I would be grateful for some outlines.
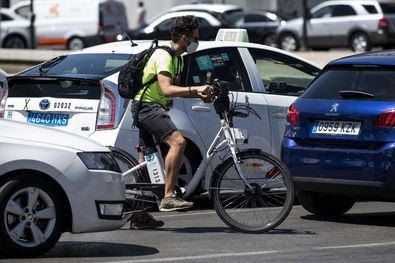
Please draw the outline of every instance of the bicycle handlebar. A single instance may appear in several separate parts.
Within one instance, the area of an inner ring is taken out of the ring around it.
[[[235,117],[247,118],[251,113],[260,119],[263,119],[259,115],[254,109],[250,107],[249,101],[247,95],[245,98],[245,106],[242,107],[245,112],[237,111],[238,107],[239,109],[243,106],[233,106],[231,107],[229,99],[229,83],[226,81],[220,81],[216,79],[211,85],[214,89],[213,95],[211,100],[206,102],[213,102],[216,111],[222,119],[222,116],[225,112],[230,118]]]

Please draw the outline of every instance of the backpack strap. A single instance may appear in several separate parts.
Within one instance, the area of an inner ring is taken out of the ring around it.
[[[133,122],[132,126],[134,129],[137,123],[138,123],[138,119],[137,119],[141,106],[143,97],[151,85],[157,81],[157,75],[155,75],[152,79],[143,84],[143,91],[138,102],[137,108],[133,116]],[[157,49],[161,49],[165,50],[171,55],[173,64],[174,55],[170,48],[165,46],[158,46],[158,40],[155,39],[154,41],[153,39],[150,49],[154,48],[153,49],[147,56],[145,64],[146,64],[151,56]],[[156,47],[154,47],[154,44],[156,44]]]

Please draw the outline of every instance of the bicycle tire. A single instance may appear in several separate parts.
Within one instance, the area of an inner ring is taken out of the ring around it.
[[[220,218],[231,228],[236,231],[246,233],[262,233],[270,231],[282,223],[289,214],[292,208],[293,204],[295,190],[293,181],[289,171],[285,165],[275,157],[262,151],[249,149],[242,151],[237,155],[241,161],[240,165],[247,180],[253,187],[255,192],[252,192],[241,179],[236,169],[234,161],[231,157],[224,161],[214,172],[210,187],[210,195],[212,199],[215,210]],[[244,214],[248,215],[246,220],[240,220]],[[263,216],[258,214],[259,211],[263,211]],[[246,173],[253,170],[253,174]],[[251,213],[254,218],[249,218]],[[256,221],[255,225],[250,223]],[[239,186],[235,187],[238,182]]]
[[[113,147],[109,147],[112,152],[114,157],[121,169],[122,174],[123,173],[130,169],[139,164],[137,160],[132,156],[125,151],[121,149]],[[144,200],[137,198],[133,195],[126,194],[126,198],[124,207],[125,211],[136,211],[140,209]],[[130,181],[134,183],[146,183],[150,182],[149,178],[144,169],[140,169],[131,175]],[[125,183],[128,183],[129,179],[125,179]],[[125,191],[126,193],[126,188]]]

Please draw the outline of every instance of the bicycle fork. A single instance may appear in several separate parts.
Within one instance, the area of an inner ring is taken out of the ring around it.
[[[238,174],[247,187],[253,192],[255,192],[254,188],[251,186],[244,174],[241,168],[241,161],[238,157],[237,152],[238,148],[236,145],[235,139],[233,137],[230,131],[230,127],[228,125],[227,126],[225,121],[221,121],[221,125],[224,132],[224,135],[228,143],[228,146],[230,150],[232,158],[235,164],[236,170]]]

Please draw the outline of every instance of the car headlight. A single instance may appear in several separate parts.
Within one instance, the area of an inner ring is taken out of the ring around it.
[[[88,169],[93,170],[105,170],[117,172],[122,173],[118,164],[111,153],[93,152],[80,152],[82,153],[78,153],[79,158],[81,159]]]

